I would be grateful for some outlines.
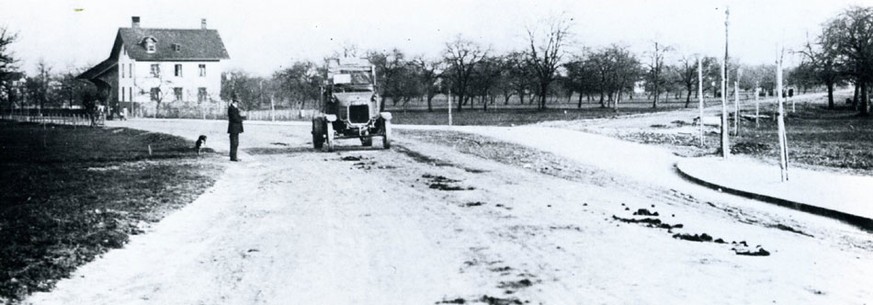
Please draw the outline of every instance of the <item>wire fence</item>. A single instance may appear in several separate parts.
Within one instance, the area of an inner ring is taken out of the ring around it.
[[[70,112],[38,113],[23,112],[21,113],[10,113],[0,114],[0,119],[9,121],[24,122],[40,124],[73,125],[71,126],[104,126],[106,118],[104,114],[94,115],[94,116],[83,114]]]

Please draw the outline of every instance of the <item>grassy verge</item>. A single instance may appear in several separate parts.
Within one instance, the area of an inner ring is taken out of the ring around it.
[[[190,148],[193,144],[179,137],[120,128],[110,129],[75,128],[67,126],[47,126],[0,122],[0,232],[0,303],[17,301],[32,292],[50,290],[56,281],[68,276],[76,268],[110,249],[122,247],[128,240],[129,235],[141,233],[148,223],[158,221],[168,212],[187,204],[212,185],[223,169],[212,162],[216,157],[210,154],[196,156]]]
[[[670,107],[664,106],[652,109],[650,104],[636,104],[621,105],[618,109],[601,108],[597,105],[586,104],[583,108],[571,108],[561,109],[553,108],[542,110],[528,108],[516,109],[490,109],[484,112],[481,108],[475,109],[465,109],[459,112],[453,108],[452,118],[453,124],[462,126],[471,125],[506,126],[529,124],[547,121],[566,121],[599,118],[612,118],[623,115],[667,111],[677,109],[679,104],[675,104]],[[445,108],[431,112],[424,110],[390,110],[393,115],[392,122],[396,124],[431,125],[448,125],[448,114]]]
[[[873,175],[873,117],[859,117],[857,112],[844,105],[839,105],[837,109],[832,110],[826,109],[823,98],[806,103],[797,103],[795,112],[791,112],[791,104],[787,105],[785,122],[788,142],[789,160],[794,166],[866,175]],[[595,126],[587,126],[581,129],[588,131],[599,132],[640,143],[664,145],[684,155],[704,155],[717,153],[721,135],[711,126],[705,136],[706,147],[700,148],[697,132],[687,130],[690,121],[676,120],[668,115],[663,115],[660,122],[646,121],[647,126],[634,126],[623,131],[617,130],[600,129]],[[777,133],[777,123],[772,117],[760,118],[758,127],[753,120],[742,119],[739,136],[730,136],[731,153],[750,156],[769,163],[777,163],[779,147]],[[776,105],[771,103],[762,105],[761,114],[773,115],[776,111]],[[744,109],[745,114],[755,113],[753,109]]]

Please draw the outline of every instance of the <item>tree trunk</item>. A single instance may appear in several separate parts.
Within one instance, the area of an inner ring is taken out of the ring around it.
[[[690,86],[688,86],[687,88],[686,86],[687,92],[686,99],[685,108],[688,108],[690,104],[692,89],[694,89]]]
[[[602,89],[600,92],[600,98],[599,103],[600,101],[601,108],[606,108],[606,106],[604,102],[605,94],[605,93]]]
[[[834,98],[833,94],[834,88],[834,83],[830,82],[827,83],[828,97],[828,109],[832,109],[831,110],[835,109]]]
[[[463,105],[463,101],[465,97],[463,94],[464,93],[462,93],[458,95],[457,104],[457,111],[460,112],[463,110],[462,105]]]
[[[866,81],[862,81],[860,85],[860,90],[861,98],[859,102],[858,101],[859,109],[859,114],[863,116],[867,116],[868,114],[868,102],[867,83]]]
[[[583,95],[580,91],[580,93],[578,97],[577,109],[578,108],[582,109],[581,108],[583,100]]]
[[[857,81],[856,81],[854,90],[854,94],[852,102],[852,108],[853,110],[857,110],[858,109],[859,89],[859,85]]]

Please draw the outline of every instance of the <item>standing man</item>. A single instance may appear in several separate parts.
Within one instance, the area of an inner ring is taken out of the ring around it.
[[[228,132],[230,139],[230,160],[235,162],[240,161],[237,157],[237,151],[239,144],[239,134],[243,132],[243,122],[244,117],[240,115],[238,107],[238,101],[234,99],[231,103],[227,110],[228,118]]]

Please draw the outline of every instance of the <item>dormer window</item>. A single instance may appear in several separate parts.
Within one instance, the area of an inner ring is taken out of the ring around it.
[[[156,47],[157,39],[151,36],[150,36],[143,38],[143,39],[141,43],[146,49],[147,53],[153,53],[156,51]]]
[[[173,46],[173,50],[177,52],[180,52],[181,50],[181,45],[177,43],[175,43],[171,46]]]

